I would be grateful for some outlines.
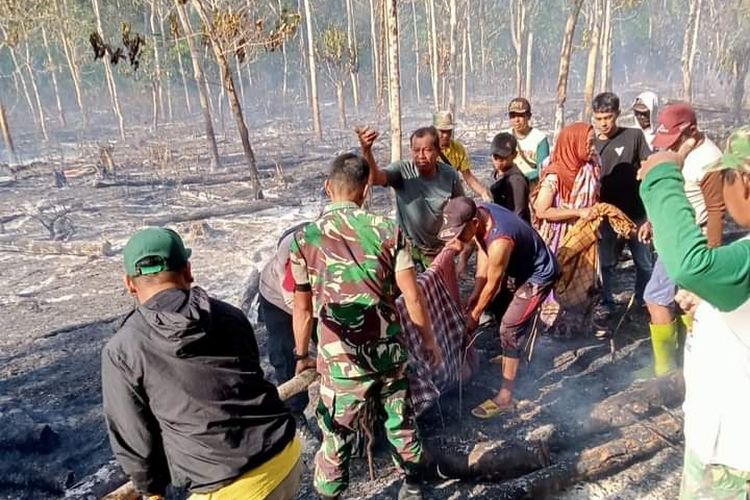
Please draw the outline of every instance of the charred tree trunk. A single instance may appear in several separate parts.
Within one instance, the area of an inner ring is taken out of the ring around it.
[[[584,89],[584,102],[583,121],[588,122],[592,115],[592,102],[596,78],[597,63],[600,38],[600,23],[602,15],[601,0],[593,0],[591,13],[592,17],[592,25],[590,39],[590,43]]]
[[[701,14],[702,0],[690,0],[689,9],[688,20],[683,40],[682,58],[683,98],[687,101],[691,101],[693,96],[693,74],[696,51],[697,51],[697,40]]]
[[[556,140],[560,130],[564,126],[565,116],[565,104],[567,97],[567,86],[575,29],[583,1],[584,0],[573,0],[567,19],[562,42],[561,51],[561,58],[557,86],[556,110],[555,114],[554,139]]]
[[[190,51],[194,74],[194,78],[199,92],[200,103],[203,116],[206,133],[210,154],[210,168],[212,171],[218,169],[221,165],[213,125],[210,109],[210,99],[207,85],[201,64],[198,49],[195,42],[191,25],[185,7],[180,0],[174,0],[177,13]],[[186,86],[186,99],[189,103],[187,92]]]
[[[388,14],[386,18],[388,37],[389,92],[389,106],[390,122],[391,144],[391,161],[398,161],[401,157],[401,119],[399,49],[398,16],[398,0],[387,0]]]
[[[249,132],[246,125],[238,95],[235,86],[229,62],[218,40],[213,37],[213,20],[209,18],[201,0],[193,0],[193,4],[196,8],[201,19],[208,32],[214,54],[221,73],[221,78],[228,103],[234,117],[251,177],[251,186],[255,199],[262,199],[263,195],[254,154],[249,138]]]
[[[63,127],[67,127],[67,122],[61,100],[57,78],[57,69],[52,58],[50,47],[44,25],[42,25],[42,36],[46,54],[48,66],[51,76],[53,90],[55,97],[58,116],[60,123]]]
[[[308,61],[310,81],[313,129],[317,139],[322,140],[322,129],[320,115],[319,102],[317,88],[317,79],[316,64],[314,42],[312,16],[312,10],[310,4],[310,0],[304,0],[305,16],[306,20]]]

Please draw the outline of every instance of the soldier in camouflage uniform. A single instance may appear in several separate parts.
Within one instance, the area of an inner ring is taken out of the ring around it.
[[[323,436],[322,445],[315,459],[314,487],[323,498],[338,498],[348,485],[348,467],[357,426],[369,400],[373,400],[385,412],[385,432],[392,447],[395,463],[407,474],[398,499],[421,499],[420,464],[423,454],[410,399],[405,371],[407,356],[395,302],[397,287],[406,298],[409,315],[423,334],[425,354],[433,363],[440,363],[440,351],[434,339],[422,296],[418,288],[410,250],[394,221],[368,212],[361,207],[366,195],[369,167],[362,157],[346,153],[334,160],[325,188],[332,201],[317,220],[298,232],[290,247],[291,265],[295,283],[294,328],[298,372],[312,364],[308,356],[313,316],[318,318],[318,346],[317,369],[321,375],[320,398],[316,413]]]

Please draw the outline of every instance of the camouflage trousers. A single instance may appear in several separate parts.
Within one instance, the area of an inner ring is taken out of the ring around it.
[[[395,372],[344,379],[332,377],[328,374],[321,377],[320,398],[316,412],[323,438],[321,446],[315,458],[314,486],[319,494],[330,497],[337,497],[347,488],[349,480],[349,466],[354,438],[358,430],[359,421],[371,397],[384,415],[385,433],[391,446],[394,462],[408,475],[417,474],[422,454],[422,446],[418,434],[409,392],[409,386],[404,370],[400,368]]]
[[[680,495],[680,500],[750,500],[750,471],[742,471],[718,464],[705,464],[690,450],[686,448]]]

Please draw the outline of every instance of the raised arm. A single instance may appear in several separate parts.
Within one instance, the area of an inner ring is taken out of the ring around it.
[[[372,149],[373,145],[379,134],[377,131],[368,127],[356,127],[355,131],[358,137],[362,151],[362,155],[369,164],[370,170],[368,184],[378,186],[387,186],[388,184],[386,173],[379,168],[373,154]]]

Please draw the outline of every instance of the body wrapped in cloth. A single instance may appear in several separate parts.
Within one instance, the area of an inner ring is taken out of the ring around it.
[[[464,316],[461,310],[458,284],[453,260],[457,251],[447,247],[435,258],[430,267],[418,276],[418,284],[423,294],[432,324],[433,334],[442,351],[443,362],[436,368],[431,367],[422,353],[422,337],[409,317],[403,298],[399,298],[396,303],[400,315],[402,330],[409,354],[409,363],[408,376],[413,406],[416,414],[420,414],[430,407],[443,393],[456,385],[460,379],[466,341]]]

